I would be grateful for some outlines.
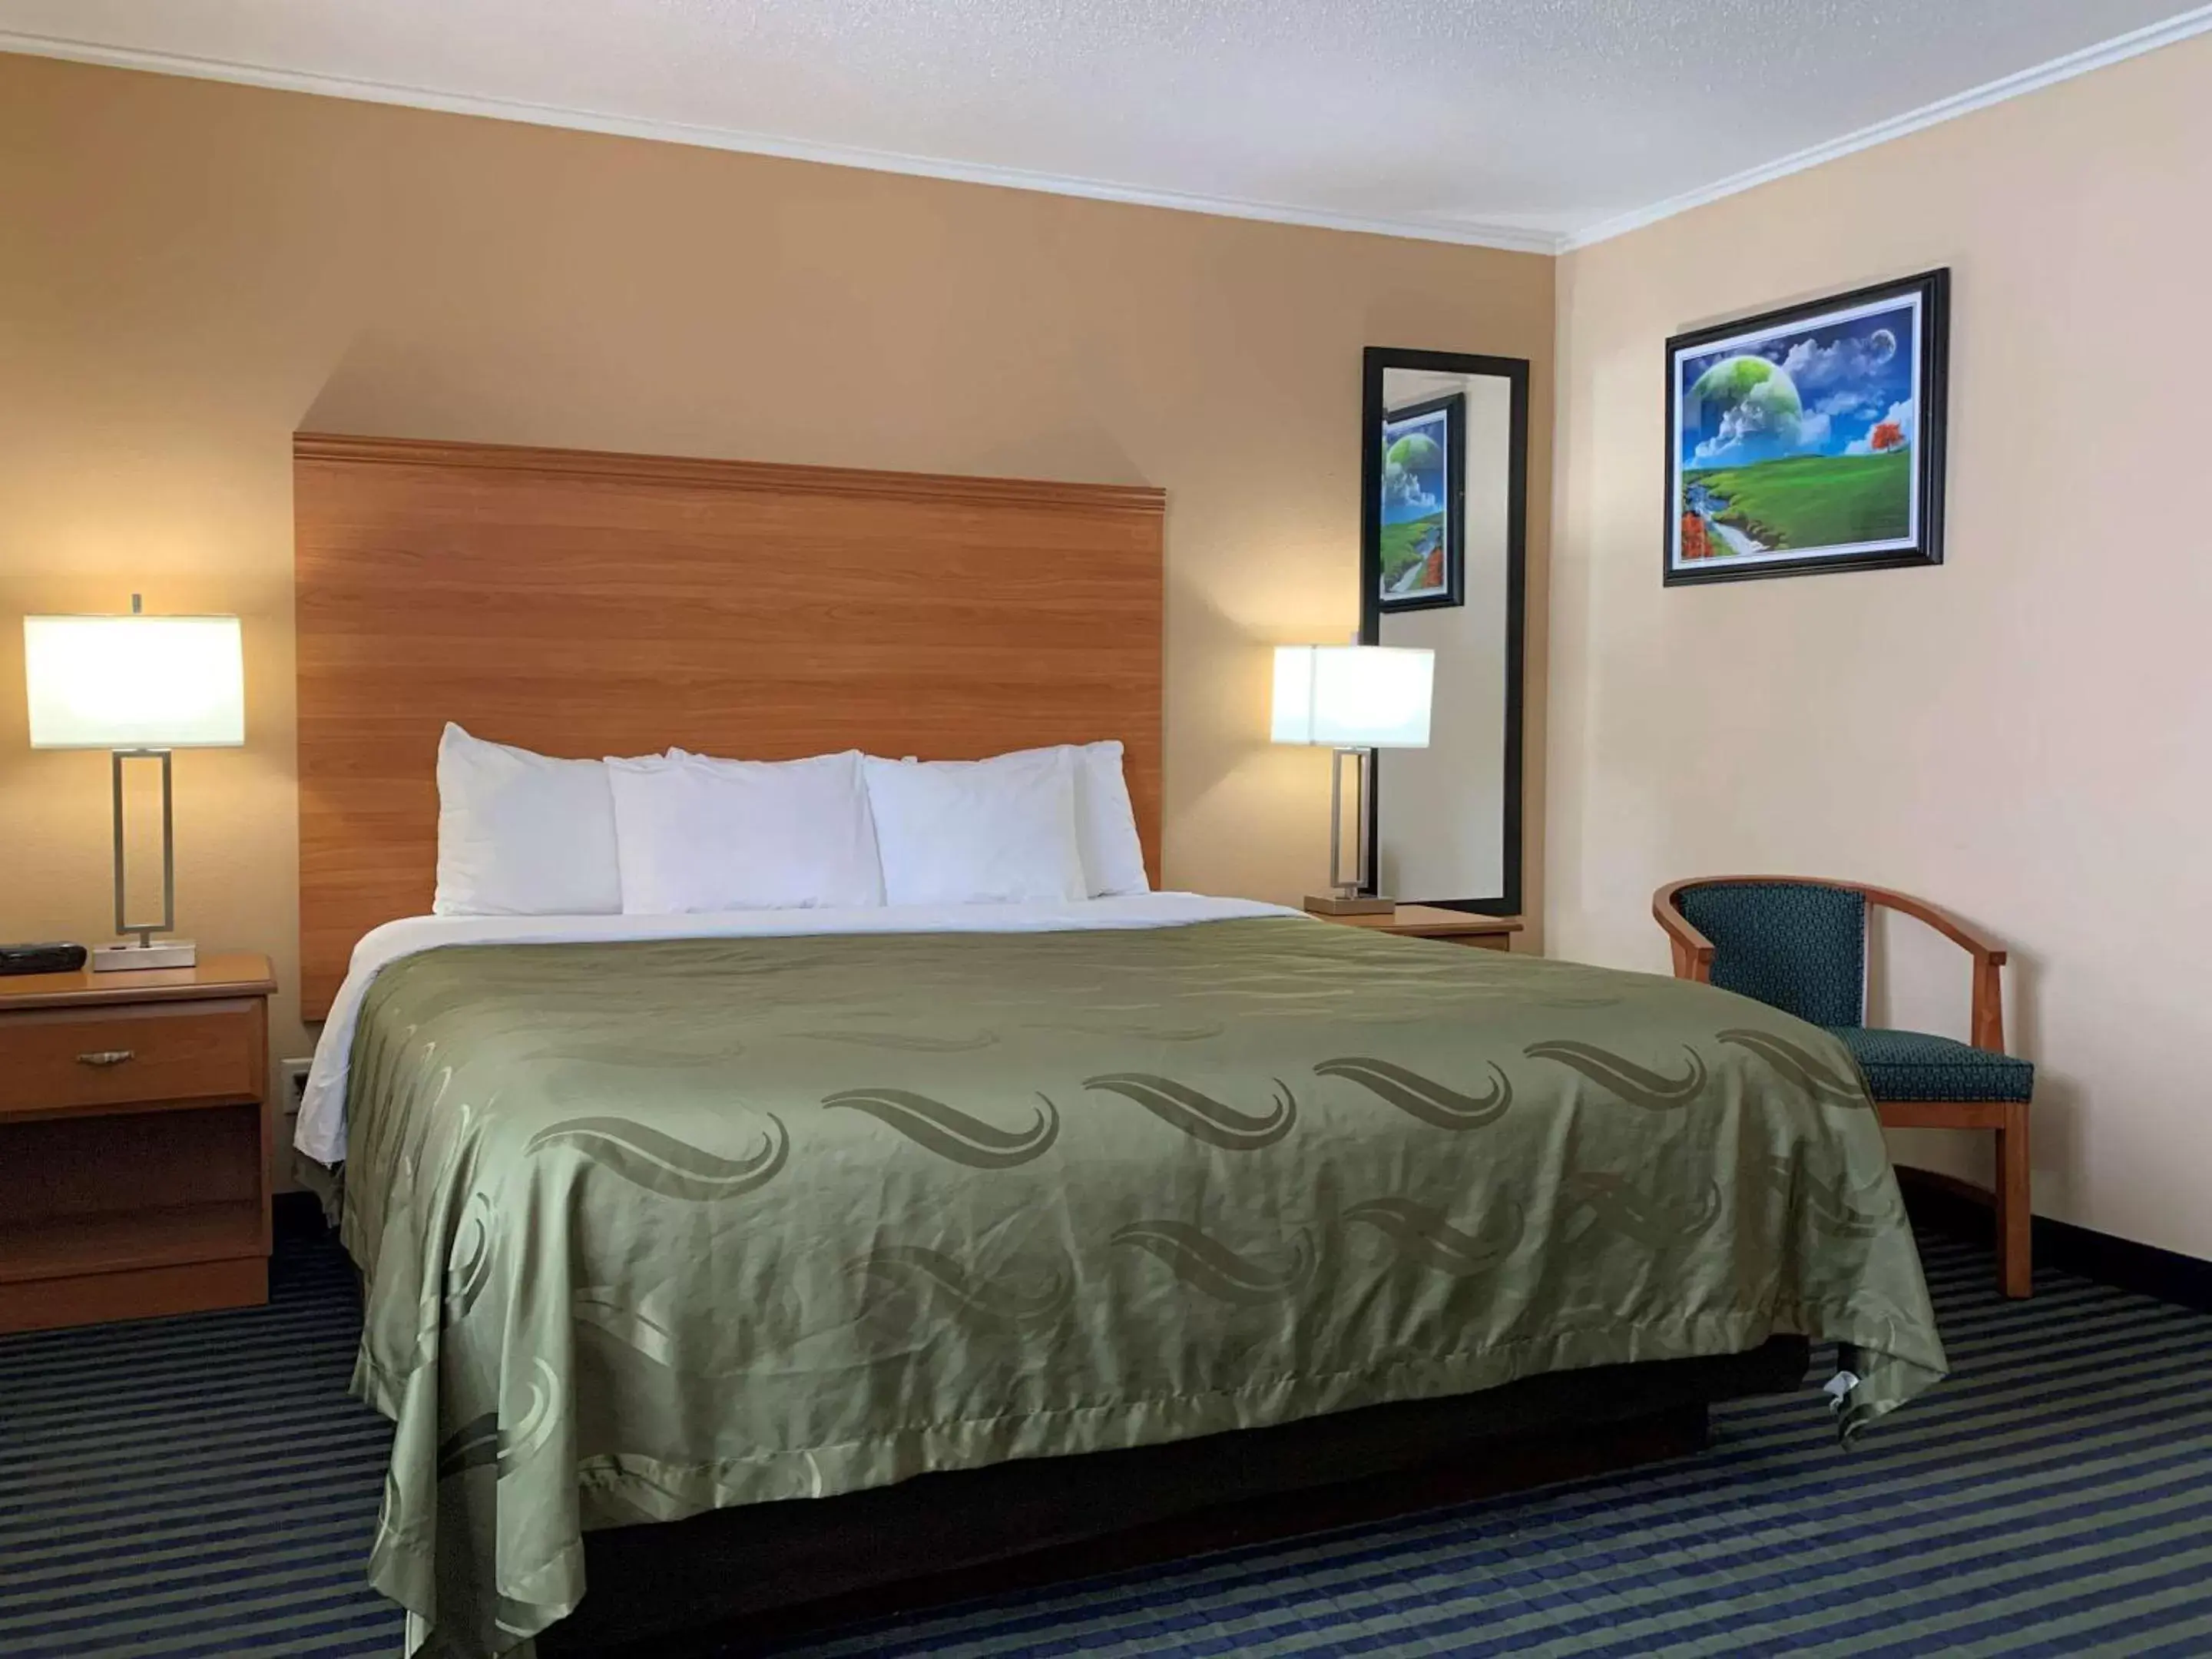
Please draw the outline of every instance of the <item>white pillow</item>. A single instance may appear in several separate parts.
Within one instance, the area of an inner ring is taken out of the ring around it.
[[[613,807],[605,769],[600,761],[552,758],[514,746],[478,739],[449,721],[441,735],[436,771],[440,800],[437,880],[433,910],[441,915],[587,915],[619,913],[622,907]]]
[[[781,763],[722,760],[673,750],[668,757],[606,762],[617,829],[622,908],[626,914],[675,915],[756,908],[874,907],[884,898],[858,750]]]
[[[1076,824],[1073,751],[1061,748],[972,762],[924,763],[866,758],[862,764],[881,861],[885,899],[890,905],[1080,900],[1088,896]]]
[[[1078,836],[1089,897],[1149,893],[1151,890],[1123,767],[1123,744],[1118,740],[1105,740],[1081,745],[1062,745],[1073,757]],[[1013,751],[1024,757],[1051,752],[1046,749]]]

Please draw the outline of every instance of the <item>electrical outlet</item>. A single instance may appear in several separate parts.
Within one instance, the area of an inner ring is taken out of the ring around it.
[[[289,1058],[279,1060],[279,1070],[283,1092],[280,1098],[280,1112],[285,1115],[295,1115],[301,1108],[312,1061],[310,1058]]]

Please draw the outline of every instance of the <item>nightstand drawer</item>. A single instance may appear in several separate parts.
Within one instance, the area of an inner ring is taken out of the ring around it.
[[[136,1007],[126,1012],[88,1008],[0,1014],[0,1042],[7,1059],[0,1072],[0,1115],[45,1114],[128,1104],[211,1100],[252,1100],[262,1093],[262,1048],[258,1001],[226,1000]]]

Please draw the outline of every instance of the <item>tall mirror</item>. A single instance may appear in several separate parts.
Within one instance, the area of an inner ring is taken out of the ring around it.
[[[1376,753],[1368,802],[1368,890],[1412,902],[1490,914],[1516,915],[1522,908],[1522,674],[1528,368],[1525,360],[1370,347],[1365,352],[1363,409],[1362,642],[1431,648],[1436,655],[1430,746]]]

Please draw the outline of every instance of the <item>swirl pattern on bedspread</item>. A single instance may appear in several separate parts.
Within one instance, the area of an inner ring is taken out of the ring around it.
[[[939,1469],[1164,1441],[1389,1401],[1474,1392],[1544,1370],[1745,1350],[1784,1331],[1855,1345],[1861,1378],[1843,1413],[1848,1435],[1936,1380],[1945,1364],[1878,1128],[1847,1052],[1823,1031],[1711,988],[1271,915],[1121,931],[862,934],[454,946],[404,957],[372,983],[354,1041],[344,1239],[366,1271],[368,1313],[356,1389],[398,1425],[371,1578],[406,1607],[420,1652],[501,1654],[561,1620],[582,1595],[580,1532],[752,1501],[850,1492]]]

